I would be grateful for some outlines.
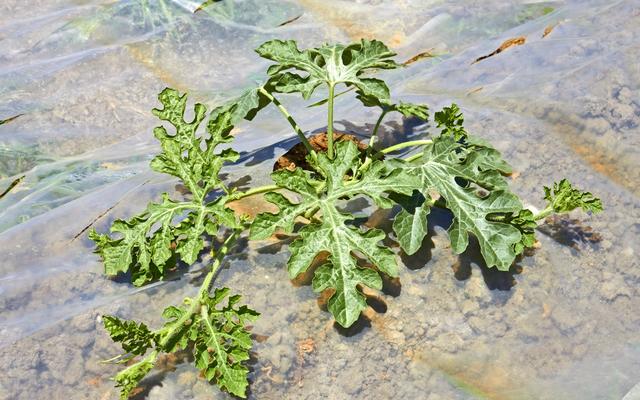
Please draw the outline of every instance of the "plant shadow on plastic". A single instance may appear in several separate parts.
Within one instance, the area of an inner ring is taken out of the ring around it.
[[[153,329],[142,323],[104,315],[105,327],[114,341],[120,343],[124,352],[110,361],[126,365],[114,378],[124,400],[154,367],[162,355],[188,350],[203,377],[235,396],[247,396],[251,336],[248,325],[259,316],[227,288],[211,287],[231,248],[241,240],[263,240],[288,236],[288,271],[290,279],[306,279],[316,293],[322,293],[327,307],[346,336],[360,330],[361,313],[370,306],[380,312],[394,306],[377,300],[376,292],[386,290],[399,296],[397,252],[404,258],[429,253],[429,219],[442,219],[438,209],[447,210],[450,220],[446,227],[453,252],[465,256],[470,243],[477,243],[478,255],[488,271],[499,270],[508,274],[518,256],[536,243],[535,234],[539,221],[553,214],[566,213],[578,208],[594,213],[603,210],[600,200],[562,180],[543,190],[547,205],[539,214],[525,208],[504,179],[512,170],[495,148],[465,130],[462,113],[456,104],[434,113],[430,138],[415,138],[382,148],[378,136],[385,117],[392,113],[426,122],[430,120],[428,106],[392,100],[387,85],[372,74],[403,67],[392,59],[395,54],[377,40],[364,40],[346,45],[335,44],[300,50],[293,40],[272,40],[259,46],[256,53],[272,62],[263,84],[208,112],[203,104],[193,105],[193,120],[185,120],[187,96],[167,87],[159,96],[162,107],[152,111],[172,129],[160,125],[154,131],[162,150],[151,162],[151,169],[180,179],[185,198],[173,199],[166,193],[130,220],[116,220],[108,233],[90,232],[108,275],[130,274],[136,287],[167,278],[179,261],[191,266],[203,251],[210,250],[213,262],[202,278],[199,293],[163,310],[164,325]],[[245,189],[250,179],[239,185],[226,184],[220,173],[225,163],[236,162],[240,156],[232,147],[231,129],[243,120],[252,120],[259,111],[270,105],[277,107],[296,134],[303,160],[272,172],[270,185]],[[380,110],[366,144],[334,132],[334,100],[340,93],[354,94],[363,106]],[[328,98],[315,104],[327,107],[327,124],[321,145],[310,140],[278,98],[284,94],[298,94],[306,101],[321,87]],[[273,212],[263,211],[254,217],[235,211],[234,204],[254,195],[263,195]],[[379,212],[386,231],[370,224],[348,204],[354,201],[397,213]],[[222,243],[213,249],[205,248],[205,237]]]

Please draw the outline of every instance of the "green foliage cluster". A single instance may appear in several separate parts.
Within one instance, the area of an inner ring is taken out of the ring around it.
[[[384,149],[375,149],[375,141],[382,119],[390,112],[429,121],[428,106],[392,101],[386,82],[369,76],[372,72],[402,67],[391,59],[394,55],[382,42],[365,40],[348,45],[326,45],[301,51],[294,41],[271,40],[256,49],[259,55],[274,62],[268,69],[266,82],[208,113],[204,105],[195,104],[192,121],[185,120],[186,96],[167,88],[158,96],[163,108],[153,110],[154,114],[174,128],[158,127],[153,131],[163,150],[150,162],[153,170],[177,177],[190,192],[186,199],[171,199],[167,193],[131,219],[114,221],[109,234],[90,233],[109,275],[129,273],[135,286],[164,278],[178,260],[192,265],[205,247],[205,236],[220,239],[225,243],[212,253],[216,256],[197,297],[185,299],[185,308],[170,306],[162,313],[167,323],[154,331],[142,323],[105,315],[104,325],[114,341],[121,343],[124,353],[113,361],[138,360],[115,376],[124,399],[153,366],[159,354],[185,350],[193,351],[196,368],[222,389],[241,397],[245,396],[248,370],[243,363],[248,359],[252,341],[246,324],[259,314],[245,306],[237,307],[240,298],[228,289],[209,289],[228,249],[246,229],[251,240],[267,239],[279,230],[296,238],[291,244],[288,269],[291,279],[307,271],[320,253],[329,255],[315,271],[312,286],[316,292],[331,291],[327,307],[339,325],[349,327],[358,319],[367,302],[361,288],[381,289],[383,276],[399,276],[395,252],[381,244],[386,239],[397,241],[407,255],[418,252],[427,233],[427,220],[432,207],[447,208],[453,216],[448,232],[453,252],[460,254],[468,247],[470,234],[477,238],[486,266],[508,271],[518,255],[535,243],[535,230],[540,220],[552,213],[566,213],[578,208],[591,212],[602,211],[602,203],[591,194],[573,188],[566,179],[544,190],[548,205],[540,214],[524,208],[521,199],[510,190],[505,176],[512,171],[499,152],[488,143],[466,132],[461,110],[454,104],[435,113],[434,120],[440,132],[431,138],[400,143]],[[220,145],[232,143],[231,128],[244,119],[249,120],[271,103],[281,111],[307,149],[310,169],[279,170],[271,174],[273,185],[243,191],[231,190],[219,176],[224,163],[237,161],[238,154],[230,148],[219,150]],[[336,87],[342,85],[353,91],[365,107],[378,107],[381,112],[366,150],[349,141],[333,143],[333,107]],[[328,151],[317,153],[310,145],[301,128],[277,98],[279,94],[299,93],[306,100],[321,86],[329,92],[326,101],[313,104],[327,104]],[[381,208],[398,207],[391,234],[362,225],[343,205],[358,196]],[[260,193],[279,209],[275,213],[265,212],[250,220],[231,211],[228,203]],[[420,150],[404,158],[390,155],[403,148]],[[207,118],[206,128],[201,135],[198,130]]]

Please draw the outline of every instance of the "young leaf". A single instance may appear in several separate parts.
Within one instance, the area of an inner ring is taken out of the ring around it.
[[[271,82],[268,82],[263,85],[255,88],[251,88],[242,93],[239,97],[213,110],[211,116],[212,120],[216,118],[217,116],[228,112],[230,116],[230,123],[234,125],[241,121],[243,119],[250,121],[256,116],[259,111],[271,103],[271,100],[260,90],[262,89],[268,91],[269,93],[273,90]]]
[[[389,172],[383,162],[375,161],[364,173],[361,180],[344,180],[348,173],[359,166],[359,153],[355,144],[351,142],[341,142],[336,145],[336,158],[332,161],[323,153],[319,154],[318,171],[322,179],[314,179],[309,172],[298,168],[294,171],[281,170],[273,173],[272,178],[277,185],[299,195],[301,199],[299,203],[293,203],[281,194],[270,192],[266,198],[280,208],[277,214],[265,213],[258,215],[251,226],[251,239],[262,239],[270,236],[280,227],[288,234],[293,231],[296,218],[318,209],[322,218],[321,222],[315,221],[301,229],[299,237],[290,245],[291,257],[288,264],[289,274],[293,278],[306,271],[317,254],[325,251],[331,254],[328,261],[317,270],[313,282],[313,290],[320,291],[331,288],[336,291],[328,301],[328,307],[339,324],[345,327],[352,325],[366,306],[365,299],[356,286],[363,285],[376,289],[381,289],[382,281],[375,269],[359,267],[352,253],[357,252],[365,257],[382,272],[390,276],[397,276],[397,267],[394,255],[390,250],[377,244],[385,237],[384,233],[376,229],[371,229],[365,232],[347,225],[353,216],[338,209],[339,201],[361,195],[369,196],[379,207],[390,207],[394,203],[384,195],[390,190],[409,195],[413,189],[396,181],[397,172]]]
[[[524,249],[533,247],[536,241],[535,230],[538,225],[532,211],[527,209],[523,209],[516,213],[498,213],[490,215],[487,218],[491,221],[501,222],[512,226],[520,231],[521,237],[520,241],[514,244],[513,248],[516,254],[523,253]]]
[[[362,74],[372,69],[392,69],[401,66],[389,58],[395,55],[381,41],[363,39],[358,43],[353,43],[347,46],[326,44],[320,47],[300,51],[294,40],[272,40],[263,44],[256,50],[259,55],[277,63],[268,69],[268,75],[273,76],[280,75],[280,81],[275,85],[275,90],[284,93],[300,92],[307,100],[319,85],[334,86],[339,83],[355,86],[365,94],[380,98],[389,98],[389,90],[385,83],[377,79],[360,77]],[[301,71],[307,75],[302,76],[292,72],[284,72],[290,69]]]
[[[160,142],[163,151],[151,161],[151,167],[156,171],[173,175],[181,179],[196,199],[201,201],[209,191],[221,185],[218,175],[223,163],[237,161],[238,153],[230,149],[215,153],[215,148],[219,145],[231,141],[232,117],[228,112],[216,113],[207,127],[209,138],[204,138],[195,134],[204,117],[207,108],[201,104],[196,104],[194,108],[195,116],[192,122],[184,121],[184,115],[186,103],[186,95],[180,96],[177,91],[167,88],[160,93],[159,99],[164,106],[162,110],[154,108],[153,113],[162,120],[170,122],[174,126],[176,131],[175,135],[170,135],[165,128],[161,126],[154,129],[154,135]]]
[[[603,210],[603,206],[601,200],[595,197],[589,192],[584,192],[578,189],[573,188],[570,182],[566,179],[563,179],[559,182],[554,183],[552,188],[544,187],[545,198],[549,203],[548,207],[552,208],[555,213],[566,213],[580,207],[584,212],[592,212],[597,213]]]
[[[245,306],[238,308],[234,307],[240,298],[239,296],[230,296],[226,306],[216,309],[218,305],[227,294],[229,289],[223,289],[217,289],[212,297],[208,297],[203,303],[201,315],[201,326],[197,336],[194,341],[194,352],[196,367],[201,370],[208,380],[214,380],[219,387],[239,397],[245,397],[246,389],[248,384],[247,377],[249,371],[243,362],[249,359],[249,351],[252,345],[250,332],[245,327],[246,322],[254,320],[259,314]]]
[[[175,128],[175,134],[169,134],[164,127],[155,127],[154,134],[160,142],[162,150],[150,163],[154,170],[179,177],[192,194],[192,200],[180,202],[171,200],[165,192],[160,203],[150,203],[146,210],[129,220],[116,220],[109,231],[117,237],[91,231],[89,237],[96,242],[96,252],[104,259],[105,274],[112,275],[122,272],[131,272],[134,285],[139,286],[156,279],[162,279],[167,271],[175,264],[175,256],[179,256],[185,263],[192,264],[204,246],[203,234],[216,235],[220,223],[232,228],[238,225],[232,211],[225,206],[226,197],[222,196],[210,203],[205,203],[205,199],[211,191],[225,188],[219,177],[220,169],[225,162],[237,160],[238,154],[229,148],[216,153],[217,146],[229,142],[233,115],[230,110],[214,113],[207,126],[207,136],[198,136],[196,132],[204,117],[206,110],[202,104],[196,104],[194,108],[194,118],[191,122],[185,121],[186,95],[180,95],[177,91],[167,88],[160,93],[159,98],[164,107],[153,111],[162,120],[170,122]]]
[[[247,307],[238,305],[241,297],[237,295],[229,296],[230,291],[227,287],[214,290],[213,296],[201,291],[200,297],[185,299],[190,308],[170,306],[164,310],[163,317],[168,320],[163,327],[155,331],[150,331],[145,324],[132,321],[124,321],[112,316],[105,316],[104,324],[114,341],[121,342],[126,354],[144,355],[149,348],[155,347],[146,357],[117,374],[115,378],[117,387],[121,387],[121,398],[126,399],[131,392],[152,368],[159,353],[171,353],[193,347],[195,366],[202,371],[206,378],[215,382],[220,388],[240,397],[245,397],[246,393],[248,369],[243,363],[249,359],[249,351],[252,345],[251,335],[246,325],[258,317],[259,313]]]
[[[237,307],[240,296],[229,296],[229,288],[215,289],[213,296],[207,295],[199,300],[198,307],[187,309],[172,306],[163,311],[163,316],[169,320],[160,331],[161,350],[168,353],[187,348],[189,343],[193,343],[194,358],[196,367],[201,370],[206,378],[215,382],[220,388],[240,397],[245,397],[248,371],[243,362],[249,359],[249,351],[252,344],[250,334],[246,327],[247,323],[256,319],[259,314],[245,306]],[[228,300],[226,305],[221,304],[228,296]]]
[[[458,106],[454,103],[449,107],[444,107],[442,110],[435,113],[434,119],[438,127],[444,128],[441,132],[442,135],[450,135],[457,141],[463,138],[467,138],[468,134],[464,128],[463,124],[464,122],[464,117]]]
[[[144,355],[149,348],[153,347],[156,339],[154,335],[144,323],[137,323],[133,321],[122,320],[114,316],[103,316],[103,323],[111,338],[115,342],[119,342],[126,354]]]
[[[117,374],[114,379],[116,383],[116,387],[120,388],[120,400],[128,400],[131,392],[137,387],[139,383],[153,368],[157,354],[156,352],[152,352],[151,354],[142,360],[128,367]]]
[[[532,247],[536,242],[535,231],[537,224],[534,218],[533,212],[527,209],[523,209],[518,213],[507,218],[506,222],[519,229],[521,234],[521,240],[513,246],[516,254],[520,254],[524,249]]]
[[[507,184],[495,166],[502,166],[506,165],[495,149],[463,141],[457,142],[452,135],[445,134],[435,138],[432,144],[426,146],[421,160],[418,164],[397,163],[403,171],[398,180],[404,179],[419,188],[426,198],[432,190],[438,192],[446,202],[446,206],[452,211],[454,218],[449,233],[453,251],[461,254],[467,247],[469,233],[473,233],[478,239],[482,255],[488,267],[496,266],[501,270],[508,270],[517,254],[514,246],[522,240],[521,231],[508,223],[488,219],[492,214],[505,213],[509,214],[521,212],[522,206],[517,196],[508,191]],[[487,195],[478,195],[478,188],[489,191]]]

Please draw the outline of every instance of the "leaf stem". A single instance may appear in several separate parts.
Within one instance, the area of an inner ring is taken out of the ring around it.
[[[554,212],[553,206],[551,205],[550,205],[545,208],[545,209],[538,213],[533,216],[533,219],[537,221],[547,217],[548,216]]]
[[[204,298],[208,295],[213,278],[215,277],[222,264],[222,261],[227,254],[230,248],[235,242],[241,231],[236,229],[232,234],[230,234],[218,250],[214,261],[202,284],[197,296],[191,304],[189,308],[171,327],[163,336],[159,343],[161,348],[165,348],[176,335],[185,325],[186,321],[192,318],[192,316],[200,311],[200,307]]]
[[[408,147],[428,145],[434,142],[431,140],[413,140],[415,141],[410,141],[399,143],[395,145],[388,147],[384,149],[380,150],[380,153],[385,154],[399,150]]]
[[[366,153],[366,157],[363,163],[360,167],[357,172],[359,173],[367,170],[372,161],[371,155],[373,150],[373,146],[377,137],[377,133],[383,119],[388,112],[389,111],[383,110],[376,123],[368,143],[368,145]],[[359,174],[354,174],[354,179],[357,175]]]
[[[423,155],[423,153],[418,153],[404,159],[405,162],[411,162],[416,160],[422,157]]]
[[[305,147],[308,153],[315,159],[317,159],[317,155],[315,151],[314,151],[299,125],[296,122],[286,108],[270,93],[262,87],[259,87],[259,92],[269,99],[279,110],[287,120],[294,130]]]
[[[377,134],[382,121],[388,112],[387,110],[383,110],[377,121],[375,125],[371,136],[368,145],[368,151],[370,155],[371,149],[371,148],[374,144],[377,137]]]
[[[266,185],[259,187],[250,189],[244,192],[239,192],[232,194],[232,199],[228,202],[236,201],[243,198],[259,194],[276,190],[281,189],[278,185]]]
[[[327,131],[328,149],[327,151],[329,159],[334,159],[334,149],[333,126],[334,97],[335,87],[333,84],[329,84],[328,105],[328,118]]]

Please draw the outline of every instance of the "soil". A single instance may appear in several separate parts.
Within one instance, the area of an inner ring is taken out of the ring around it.
[[[301,142],[295,145],[283,155],[277,159],[273,167],[273,171],[284,169],[292,171],[299,167],[306,170],[313,170],[306,159],[308,153],[303,143]],[[326,131],[312,136],[308,139],[311,146],[317,153],[326,153],[328,146],[327,136]],[[334,143],[346,141],[350,141],[357,144],[359,149],[363,155],[368,146],[360,141],[356,136],[349,134],[338,132],[334,132]]]
[[[68,0],[0,1],[2,16],[1,118],[25,112],[24,116],[0,127],[0,146],[10,175],[23,174],[27,177],[0,203],[0,348],[0,399],[118,399],[111,378],[122,366],[99,363],[122,350],[102,329],[101,315],[112,314],[160,327],[162,308],[196,294],[204,271],[210,264],[209,254],[177,279],[136,289],[122,280],[107,280],[85,234],[72,239],[92,221],[99,232],[105,232],[114,219],[130,217],[165,191],[177,200],[176,179],[151,172],[148,164],[159,148],[150,131],[159,121],[148,111],[157,105],[156,94],[167,85],[189,92],[189,111],[196,100],[215,105],[240,94],[255,72],[264,70],[252,51],[256,44],[276,34],[297,39],[300,47],[367,34],[386,41],[399,31],[406,36],[399,60],[433,47],[435,54],[447,54],[408,65],[400,74],[385,76],[397,99],[430,104],[433,112],[455,101],[464,109],[466,130],[492,142],[521,176],[510,185],[530,205],[543,208],[541,187],[563,177],[603,198],[606,211],[592,217],[579,212],[552,222],[537,234],[542,246],[507,274],[484,269],[474,244],[460,256],[450,251],[447,214],[433,210],[428,219],[430,233],[420,252],[409,257],[396,250],[400,276],[380,292],[367,292],[371,306],[352,330],[338,330],[307,276],[291,284],[287,270],[289,241],[279,238],[239,243],[215,282],[244,296],[242,301],[263,314],[254,324],[249,399],[471,399],[632,399],[640,382],[640,230],[639,141],[640,112],[638,54],[640,8],[633,1],[565,3],[544,19],[530,21],[514,30],[504,21],[528,5],[492,0],[478,4],[446,2],[429,9],[412,0],[399,4],[378,0],[364,0],[344,5],[338,0],[289,2],[246,0],[246,8],[285,4],[289,13],[238,13],[231,27],[198,12],[197,23],[180,24],[180,40],[157,25],[150,32],[128,29],[128,13],[137,2],[113,2],[121,11],[95,34],[83,36],[69,20],[88,21],[101,8]],[[293,142],[281,137],[282,116],[274,109],[261,114],[257,123],[238,126],[237,151],[255,155],[241,164],[225,166],[228,182],[241,181],[245,189],[271,183],[267,174],[277,156]],[[138,399],[230,399],[202,377],[190,362],[166,359],[165,370],[157,368],[142,383]],[[341,96],[337,126],[348,132],[370,132],[376,115],[351,98]],[[494,49],[494,41],[523,34],[528,42],[469,67],[469,61]],[[310,112],[300,100],[286,104],[305,126],[323,126],[325,114]],[[426,128],[396,123],[391,115],[382,128],[389,133],[425,137]],[[292,149],[282,167],[304,166],[304,148]],[[254,14],[276,21],[253,30],[245,29]],[[254,214],[266,210],[258,196],[241,205]],[[391,219],[385,216],[371,225],[390,233]],[[276,30],[266,29],[303,12],[301,19]],[[549,37],[540,39],[546,25],[559,22]],[[326,135],[315,140],[318,151],[326,151]],[[323,19],[345,23],[312,26]]]

